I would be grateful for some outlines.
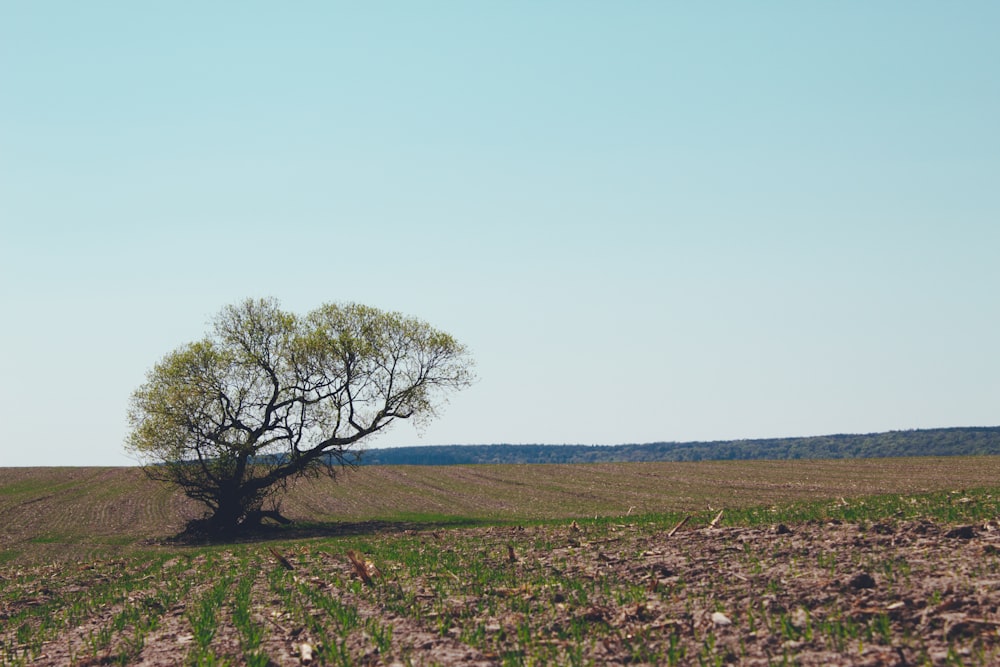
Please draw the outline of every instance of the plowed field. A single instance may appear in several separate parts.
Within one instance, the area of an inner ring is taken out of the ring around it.
[[[134,664],[367,665],[647,664],[654,665],[921,665],[996,664],[1000,657],[1000,531],[993,521],[951,528],[928,520],[892,520],[882,523],[813,522],[765,527],[690,528],[671,534],[666,526],[644,523],[487,528],[413,532],[184,552],[180,554],[0,571],[4,590],[0,616],[7,623],[0,635],[0,663],[50,665]],[[363,565],[353,566],[348,554],[353,552]]]
[[[198,509],[128,469],[0,470],[0,496],[6,564],[0,564],[0,664],[270,665],[633,665],[1000,665],[1000,489],[992,491],[1000,459],[980,458],[869,461],[361,469],[333,484],[313,480],[295,487],[284,511],[306,524],[267,541],[198,547],[163,542]]]
[[[607,517],[745,507],[886,493],[917,493],[995,485],[1000,478],[1000,456],[947,458],[811,461],[779,461],[493,466],[413,467],[366,467],[343,472],[337,479],[304,480],[294,485],[281,510],[289,517],[336,531],[343,522],[438,523],[459,520],[518,522],[537,520]],[[150,481],[135,468],[0,468],[0,562],[114,556],[139,543],[162,540],[177,533],[202,510],[177,492]]]

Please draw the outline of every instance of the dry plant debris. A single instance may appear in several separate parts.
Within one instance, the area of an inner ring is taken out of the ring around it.
[[[372,561],[366,560],[363,556],[352,550],[348,550],[346,554],[354,569],[355,574],[367,585],[374,585],[374,577],[379,575],[379,570]]]
[[[294,566],[276,549],[270,546],[267,548],[281,566],[288,570],[293,570]]]

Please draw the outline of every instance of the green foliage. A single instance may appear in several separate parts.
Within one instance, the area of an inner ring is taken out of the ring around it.
[[[936,429],[896,431],[868,434],[844,434],[809,437],[707,442],[663,442],[606,446],[564,445],[461,445],[408,447],[368,450],[361,462],[367,465],[437,465],[637,462],[650,461],[769,460],[881,458],[897,457],[995,455],[1000,454],[1000,427],[963,427]]]
[[[211,527],[222,530],[259,521],[265,500],[280,490],[288,479],[350,463],[349,452],[356,443],[388,427],[397,419],[413,419],[419,424],[434,417],[439,394],[467,386],[471,381],[471,363],[464,348],[451,337],[418,320],[364,306],[326,304],[302,318],[281,310],[275,300],[248,300],[221,310],[208,337],[173,351],[151,370],[146,381],[133,395],[129,416],[131,429],[126,448],[145,463],[148,475],[177,484],[191,497],[206,504],[212,512]]]

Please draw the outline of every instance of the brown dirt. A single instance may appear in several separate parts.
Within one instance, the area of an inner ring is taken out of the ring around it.
[[[473,529],[372,536],[352,545],[372,553],[375,586],[361,585],[341,541],[313,540],[279,547],[295,569],[285,574],[265,546],[248,546],[249,565],[239,566],[236,551],[224,550],[185,561],[177,557],[143,579],[130,593],[130,600],[152,600],[165,581],[178,572],[198,583],[172,606],[131,663],[151,666],[180,664],[189,658],[191,645],[190,607],[227,567],[243,567],[239,575],[254,577],[253,616],[266,630],[262,647],[274,665],[303,665],[302,644],[319,647],[339,641],[353,664],[488,665],[534,661],[553,664],[691,664],[908,665],[995,664],[1000,660],[1000,526],[993,521],[975,525],[947,525],[925,521],[894,521],[867,525],[821,522],[763,528],[684,528],[672,536],[662,527],[632,525]],[[25,587],[3,603],[0,620],[140,565],[124,563],[87,569],[0,570],[0,585]],[[95,664],[109,661],[121,638],[96,656],[80,657],[88,635],[109,622],[121,604],[100,609],[41,647],[38,665]],[[315,630],[335,626],[313,595],[356,609],[361,623],[342,640]],[[230,620],[223,620],[211,645],[216,654],[240,662],[239,638]],[[381,654],[366,624],[370,620],[392,629],[391,650]],[[286,587],[303,601],[301,610],[289,607]],[[12,642],[13,628],[4,628],[0,639]],[[317,658],[313,664],[335,664],[331,658]],[[462,564],[463,570],[449,570],[448,562]]]

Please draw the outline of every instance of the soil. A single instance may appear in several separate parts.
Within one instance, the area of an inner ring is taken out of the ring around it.
[[[418,548],[489,568],[518,585],[481,586],[461,573],[417,567],[384,555],[371,567],[372,586],[359,582],[359,569],[329,541],[310,541],[283,547],[294,585],[332,597],[357,610],[362,628],[370,618],[391,631],[391,650],[379,652],[369,630],[350,632],[341,647],[353,664],[400,665],[600,664],[896,665],[999,664],[1000,653],[1000,525],[994,522],[966,526],[903,520],[872,524],[817,522],[756,528],[681,528],[676,532],[625,523],[600,530],[575,525],[433,531],[378,536],[380,540],[404,539]],[[308,654],[333,638],[319,635],[291,612],[268,584],[267,572],[282,567],[266,545],[252,545],[258,568],[253,591],[253,615],[267,629],[261,647],[273,665],[333,664]],[[182,664],[190,654],[192,632],[185,600],[168,609],[130,664],[153,666]],[[82,658],[80,646],[116,612],[113,606],[93,615],[56,640],[46,643],[34,665],[101,664],[113,661],[110,653]],[[70,578],[53,570],[44,587],[6,600],[0,610],[0,624],[27,606],[37,605],[87,583],[83,568]],[[236,628],[224,620],[211,644],[215,653],[240,664],[242,655]],[[0,587],[31,579],[31,572],[0,571]],[[159,584],[152,578],[130,594],[138,599],[153,592]],[[195,578],[212,563],[197,559],[189,566]],[[0,640],[13,643],[13,628],[1,628]]]

